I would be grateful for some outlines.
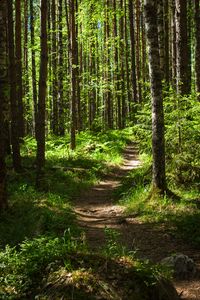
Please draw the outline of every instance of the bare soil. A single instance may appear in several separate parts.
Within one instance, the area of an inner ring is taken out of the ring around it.
[[[117,205],[113,195],[114,190],[119,186],[121,181],[128,173],[131,169],[140,167],[140,162],[137,153],[137,148],[133,145],[128,145],[124,152],[124,161],[122,166],[114,169],[101,181],[91,188],[82,192],[81,196],[75,200],[75,211],[77,215],[78,223],[85,231],[87,240],[91,249],[97,250],[101,249],[105,242],[105,237],[104,230],[106,226],[115,229],[121,233],[121,243],[130,250],[137,251],[138,258],[147,259],[156,263],[173,253],[182,253],[188,256],[194,260],[199,270],[200,268],[200,254],[184,241],[171,235],[167,229],[165,224],[160,225],[145,223],[138,220],[136,216],[125,217],[123,206]],[[196,278],[188,281],[174,280],[174,284],[182,299],[186,300],[200,300],[200,271]]]

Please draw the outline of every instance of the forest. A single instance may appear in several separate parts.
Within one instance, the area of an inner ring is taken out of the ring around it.
[[[200,299],[200,73],[200,0],[12,0],[0,0],[0,299],[79,300],[189,300]]]

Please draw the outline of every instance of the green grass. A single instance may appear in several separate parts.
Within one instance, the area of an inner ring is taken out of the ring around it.
[[[22,147],[22,151],[24,172],[17,174],[12,170],[11,160],[8,159],[9,172],[8,173],[8,183],[9,209],[1,215],[0,224],[0,246],[1,248],[8,244],[13,246],[18,244],[27,238],[32,238],[43,235],[61,236],[67,227],[74,226],[74,215],[72,211],[73,199],[79,196],[80,192],[98,181],[100,177],[107,173],[112,166],[116,166],[122,162],[122,151],[126,144],[131,138],[131,132],[129,128],[123,131],[111,131],[95,134],[88,132],[82,132],[77,137],[77,147],[75,151],[71,151],[69,147],[69,135],[63,138],[49,137],[46,143],[46,161],[45,174],[42,189],[40,191],[35,188],[35,167],[36,141],[32,138],[26,138]]]
[[[77,138],[77,150],[72,152],[69,148],[69,137],[61,138],[50,137],[47,141],[46,148],[46,158],[45,177],[41,191],[35,188],[35,159],[36,143],[33,138],[26,138],[22,148],[24,173],[16,174],[12,169],[11,161],[8,159],[9,170],[8,179],[9,209],[0,215],[0,298],[8,300],[15,299],[30,299],[39,293],[42,293],[41,299],[48,299],[48,293],[53,297],[61,292],[55,289],[58,282],[72,277],[72,283],[65,287],[65,295],[70,298],[72,289],[76,295],[82,299],[94,299],[94,295],[99,291],[103,293],[111,288],[110,292],[114,299],[118,291],[114,292],[110,286],[110,272],[118,273],[122,272],[120,282],[125,277],[127,264],[126,258],[123,268],[121,258],[127,251],[118,244],[116,232],[107,229],[107,246],[101,256],[93,256],[87,249],[84,233],[75,225],[75,216],[73,212],[73,199],[79,196],[80,192],[96,182],[111,169],[122,162],[122,153],[124,146],[132,140],[132,129],[127,129],[123,131],[110,131],[99,134],[94,134],[87,132],[81,133]],[[130,274],[131,282],[134,273],[142,284],[154,284],[162,274],[159,268],[146,263],[139,262],[132,258]],[[150,166],[147,161],[146,168],[140,168],[134,171],[135,187],[142,184],[148,187],[150,180]],[[120,193],[124,195],[132,179],[132,175],[126,178]],[[102,278],[102,266],[109,264],[113,267],[108,269],[108,278]],[[52,285],[53,289],[44,287]],[[125,293],[127,287],[123,287]],[[116,261],[111,260],[115,257]]]
[[[128,176],[124,180],[123,185],[119,188],[117,192],[120,199],[120,204],[124,205],[128,215],[135,214],[140,221],[156,224],[165,223],[165,227],[177,236],[181,236],[185,240],[194,246],[200,248],[200,237],[199,233],[200,223],[200,205],[199,190],[193,186],[189,189],[182,185],[174,184],[177,182],[173,182],[173,185],[169,185],[173,192],[180,197],[180,201],[173,200],[167,196],[163,198],[149,196],[151,193],[151,159],[146,155],[142,155],[141,159],[143,163],[140,168],[131,171]]]

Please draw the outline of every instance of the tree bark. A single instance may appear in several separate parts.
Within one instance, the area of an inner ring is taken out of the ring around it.
[[[47,37],[47,21],[48,1],[46,0],[41,0],[41,31],[40,44],[41,48],[40,57],[40,66],[39,83],[38,106],[37,118],[36,127],[37,151],[37,157],[36,161],[37,165],[37,177],[36,182],[37,186],[40,186],[40,182],[42,174],[43,169],[45,164],[45,123],[46,101],[46,93],[47,87],[46,83],[47,79],[48,52]]]
[[[133,4],[132,0],[129,0],[129,17],[130,35],[131,54],[131,75],[132,93],[132,102],[133,102],[132,106],[136,103],[138,102],[137,91],[136,71],[136,66],[135,59],[136,61],[135,54],[135,34],[134,17],[134,13]]]
[[[77,123],[76,106],[76,89],[77,77],[76,79],[77,74],[76,67],[77,69],[76,60],[76,34],[75,13],[75,5],[74,0],[69,0],[69,4],[70,28],[70,33],[69,35],[70,39],[69,43],[70,47],[70,61],[71,81],[71,130],[71,143],[70,145],[73,151],[76,147],[76,127]]]
[[[145,6],[144,4],[145,12],[146,24],[147,38],[149,46],[149,58],[150,80],[151,84],[152,106],[152,141],[153,163],[153,189],[157,191],[163,195],[166,190],[165,159],[165,152],[164,129],[164,122],[163,103],[161,73],[159,54],[158,32],[157,25],[157,11],[156,4],[154,0],[145,0]]]
[[[59,136],[63,136],[65,131],[64,126],[64,112],[63,93],[63,28],[62,21],[63,9],[62,0],[58,0],[58,132]]]
[[[114,75],[114,83],[116,102],[117,106],[116,110],[117,120],[117,124],[118,128],[121,128],[121,122],[122,124],[121,115],[121,98],[119,92],[120,94],[120,87],[119,83],[120,79],[119,70],[119,44],[118,35],[117,16],[117,9],[118,9],[117,5],[116,0],[113,0],[113,8],[114,14],[113,27],[115,40],[114,55],[115,70]]]
[[[20,137],[24,137],[25,133],[24,116],[23,97],[22,74],[22,49],[21,45],[22,41],[21,38],[22,34],[21,25],[21,0],[15,0],[15,20],[16,18],[15,27],[15,43],[16,63],[16,98],[18,109],[18,115],[19,113],[18,122],[18,129],[19,135]]]
[[[31,110],[30,103],[30,98],[29,91],[30,93],[29,82],[29,65],[28,46],[28,40],[29,24],[28,17],[29,19],[28,6],[28,0],[24,0],[24,43],[23,62],[23,69],[24,75],[23,86],[24,84],[23,96],[25,100],[25,108],[27,116],[26,121],[25,133],[27,134],[31,134],[32,132],[32,128],[31,119],[32,119],[30,115]]]
[[[121,77],[121,128],[125,128],[126,124],[126,109],[125,90],[125,74],[124,70],[125,66],[124,62],[125,58],[125,50],[124,29],[124,17],[125,16],[121,15],[119,23],[120,37],[120,53],[121,71],[120,69],[121,75],[120,73]],[[123,13],[124,5],[124,1],[122,0],[120,0],[120,8]]]
[[[17,93],[16,88],[16,66],[15,61],[14,40],[13,18],[13,2],[12,0],[8,0],[7,2],[8,24],[8,38],[9,60],[9,75],[10,93],[11,115],[11,138],[12,148],[13,164],[14,168],[17,172],[21,170],[21,158],[20,153],[19,132],[19,117],[18,104],[16,98]]]
[[[0,7],[0,212],[7,207],[7,203],[6,180],[6,166],[5,162],[6,148],[6,143],[5,145],[6,139],[5,135],[6,129],[6,122],[5,107],[8,101],[7,92],[8,94],[8,81],[7,58],[7,43],[6,34],[7,30],[6,25],[6,19],[7,19],[6,15],[7,9],[6,5],[8,0],[2,0]]]
[[[182,95],[186,95],[190,93],[191,89],[191,81],[189,69],[189,58],[188,37],[188,33],[187,28],[188,30],[187,21],[187,1],[185,0],[177,0],[175,1],[176,5],[175,17],[176,19],[176,42],[177,62],[176,60],[177,68],[177,92]]]
[[[37,108],[38,102],[37,98],[38,98],[37,92],[36,73],[36,68],[35,49],[35,31],[34,27],[35,25],[34,18],[35,20],[34,15],[33,0],[30,0],[30,24],[31,42],[31,56],[32,68],[31,72],[32,78],[32,86],[33,104],[33,130],[36,137],[36,125],[38,106]]]
[[[197,97],[200,102],[200,11],[199,0],[195,0],[195,38],[196,42],[195,47],[195,66],[196,84],[196,90],[198,94]]]
[[[55,0],[52,0],[51,9],[52,30],[52,52],[51,56],[52,66],[52,128],[53,134],[58,135],[58,89],[57,70],[57,45],[56,22],[56,4]]]

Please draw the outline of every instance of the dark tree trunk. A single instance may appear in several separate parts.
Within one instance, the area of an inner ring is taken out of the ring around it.
[[[19,132],[19,121],[18,104],[16,98],[17,91],[16,90],[16,68],[15,61],[14,40],[13,18],[13,2],[12,0],[8,0],[7,2],[8,22],[8,38],[9,60],[9,73],[10,93],[11,115],[11,140],[12,146],[13,164],[14,168],[17,172],[21,170],[21,158],[20,153]]]
[[[75,43],[76,41],[76,52],[75,50],[76,56],[76,67],[77,65],[76,72],[76,89],[77,113],[77,123],[76,127],[79,132],[81,131],[82,127],[82,122],[81,105],[81,98],[80,91],[81,93],[80,87],[80,83],[81,67],[79,51],[79,46],[77,38],[78,38],[78,22],[76,25],[76,35],[77,37]],[[76,14],[78,11],[78,0],[76,0]]]
[[[76,67],[77,69],[76,60],[76,34],[75,13],[75,5],[74,0],[69,0],[69,4],[70,30],[70,35],[69,33],[70,41],[69,40],[70,47],[69,45],[70,51],[70,60],[71,80],[71,149],[74,150],[76,146],[76,127],[77,123],[76,106],[76,92],[77,74]]]
[[[40,44],[41,48],[40,57],[40,66],[39,83],[38,106],[37,118],[36,127],[37,151],[37,161],[36,159],[37,167],[37,177],[36,182],[37,186],[40,186],[40,181],[42,178],[42,173],[45,163],[45,123],[46,101],[46,93],[47,87],[46,83],[47,79],[48,52],[47,39],[47,20],[48,4],[48,0],[41,0],[41,33]]]
[[[105,71],[104,73],[106,90],[105,93],[105,117],[106,127],[110,129],[111,128],[113,127],[112,112],[112,101],[111,96],[112,98],[110,87],[110,52],[109,48],[110,38],[110,34],[109,15],[110,4],[109,0],[105,0],[105,19],[104,23],[105,29]]]
[[[176,0],[176,10],[175,14],[176,20],[176,40],[177,62],[176,60],[177,68],[177,92],[181,94],[182,95],[186,95],[190,93],[191,87],[191,81],[189,67],[189,50],[188,46],[187,15],[187,1],[185,0]]]
[[[23,96],[25,100],[26,108],[26,112],[27,116],[26,123],[25,133],[31,134],[31,130],[32,130],[30,113],[31,111],[30,102],[30,98],[29,91],[30,93],[29,86],[29,66],[28,47],[28,37],[29,25],[28,20],[29,16],[28,11],[28,0],[24,0],[24,47],[23,58],[24,62],[23,66],[24,72],[24,78],[23,83],[24,85]]]
[[[124,31],[124,17],[123,14],[120,18],[120,25],[119,23],[120,31],[120,52],[121,70],[121,98],[122,96],[121,105],[121,120],[122,120],[121,124],[121,128],[125,128],[126,124],[126,108],[125,89],[125,77],[124,66],[125,54]],[[120,7],[121,11],[123,11],[124,5],[124,1],[122,0],[120,0]]]
[[[19,135],[20,137],[24,137],[25,132],[24,119],[23,96],[22,79],[22,52],[21,41],[22,43],[21,37],[22,33],[21,26],[21,0],[15,0],[15,16],[16,20],[15,25],[15,46],[16,52],[15,50],[16,56],[16,95],[18,110],[19,117],[18,118],[18,127]]]
[[[138,102],[141,103],[142,101],[142,95],[141,78],[141,58],[140,35],[140,23],[141,5],[141,0],[137,0],[135,1],[136,11],[136,66],[137,82]]]
[[[63,34],[62,15],[63,9],[62,0],[58,0],[58,123],[59,125],[58,130],[58,134],[61,136],[63,136],[65,131],[64,126],[64,112],[63,93]]]
[[[176,81],[177,67],[176,63],[177,59],[177,55],[176,38],[176,28],[175,11],[175,5],[174,1],[172,1],[171,6],[171,33],[172,37],[171,38],[171,75],[172,77],[171,82],[173,87],[176,88]]]
[[[32,68],[32,72],[31,70],[32,76],[32,84],[33,102],[33,130],[36,136],[36,124],[38,107],[37,106],[38,101],[37,100],[37,92],[36,73],[36,68],[35,49],[35,32],[34,25],[35,27],[34,17],[33,0],[30,0],[30,23],[31,41],[31,52]]]
[[[145,6],[144,4],[146,22],[147,38],[149,46],[149,57],[150,79],[151,84],[152,106],[152,141],[153,163],[153,189],[157,191],[163,195],[166,190],[165,162],[165,153],[164,130],[164,123],[163,102],[162,89],[161,72],[159,56],[158,32],[157,25],[157,9],[156,4],[154,0],[145,0]]]
[[[7,98],[8,88],[8,81],[7,58],[7,47],[6,30],[7,32],[6,25],[6,13],[7,9],[6,5],[8,0],[2,0],[0,7],[0,40],[0,212],[6,208],[7,206],[6,180],[6,165],[5,163],[6,147],[5,143],[6,139],[5,135],[6,131],[5,108],[8,102],[8,96]]]
[[[130,35],[131,53],[131,75],[132,93],[132,102],[133,102],[132,106],[136,103],[138,102],[137,94],[137,90],[136,71],[136,66],[135,59],[136,61],[135,54],[135,33],[134,18],[133,1],[131,0],[129,0],[129,15],[130,31]]]
[[[165,63],[164,76],[166,84],[169,85],[169,0],[164,0],[164,25],[165,39],[164,43],[165,47]]]
[[[120,78],[119,73],[119,45],[118,36],[117,19],[117,15],[116,17],[118,7],[117,6],[116,0],[113,0],[113,5],[114,17],[113,26],[115,41],[114,58],[115,66],[114,79],[115,89],[117,108],[117,124],[118,128],[121,128],[121,122],[122,124],[121,115],[121,98],[119,93],[120,91],[120,87],[119,82]]]
[[[58,135],[58,89],[57,70],[57,43],[56,24],[56,9],[55,0],[52,0],[51,9],[52,29],[52,52],[51,56],[52,66],[52,128],[53,134]]]
[[[196,82],[196,90],[198,94],[197,96],[199,101],[200,101],[200,11],[199,0],[195,0],[195,38],[196,42],[195,49],[195,64]]]
[[[165,40],[164,23],[164,0],[158,0],[158,18],[157,16],[158,24],[158,34],[159,48],[160,62],[160,66],[162,74],[162,79],[164,79],[165,63],[165,43],[164,45]]]

